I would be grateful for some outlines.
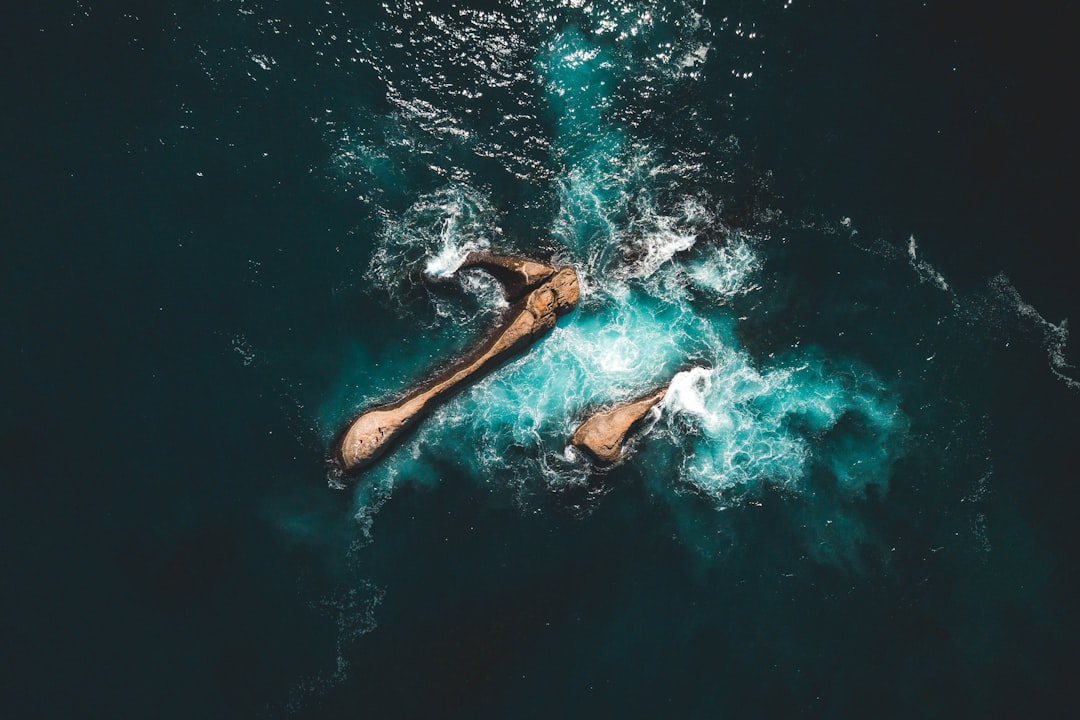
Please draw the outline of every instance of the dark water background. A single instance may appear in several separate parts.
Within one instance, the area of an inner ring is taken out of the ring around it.
[[[386,227],[431,193],[463,183],[484,189],[509,248],[547,255],[564,249],[549,233],[561,201],[552,184],[577,150],[573,128],[538,110],[528,136],[498,136],[503,155],[452,143],[413,163],[390,144],[399,116],[388,87],[452,115],[470,102],[418,81],[431,57],[394,47],[394,33],[459,13],[452,3],[244,2],[126,3],[85,0],[21,8],[3,23],[3,128],[0,481],[4,717],[494,717],[999,716],[1064,714],[1073,705],[1080,540],[1076,527],[1077,370],[1063,365],[1080,354],[1059,323],[1080,316],[1075,257],[1075,3],[690,3],[710,24],[711,48],[694,84],[663,87],[650,105],[649,79],[601,119],[709,167],[684,182],[709,194],[721,222],[756,237],[761,291],[732,302],[745,352],[758,367],[797,340],[870,368],[907,418],[884,485],[843,497],[818,467],[795,489],[765,484],[722,509],[698,497],[652,448],[600,480],[606,489],[583,500],[576,491],[481,472],[453,453],[424,460],[424,482],[402,482],[375,515],[370,540],[356,516],[364,495],[327,487],[326,440],[352,409],[428,368],[438,350],[465,342],[430,313],[430,292],[411,284],[395,301],[367,286]],[[509,17],[524,39],[513,67],[535,74],[534,46],[573,25],[591,39],[580,8],[524,3],[462,5]],[[474,106],[473,132],[496,127],[515,85]],[[360,171],[342,159],[349,132],[382,153]],[[813,435],[812,451],[827,458],[847,436],[835,430]],[[448,56],[447,88],[462,87],[471,77]],[[733,38],[739,23],[761,35],[753,50]],[[918,237],[918,258],[908,261],[909,236]]]

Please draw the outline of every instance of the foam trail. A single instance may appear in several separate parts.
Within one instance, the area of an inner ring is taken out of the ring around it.
[[[1010,311],[1021,319],[1030,323],[1041,336],[1041,342],[1046,352],[1051,372],[1071,390],[1080,390],[1080,381],[1067,372],[1076,369],[1067,359],[1066,350],[1069,335],[1067,319],[1063,319],[1058,325],[1047,320],[1031,305],[1024,300],[1018,291],[1002,272],[990,279],[988,284],[992,293],[1005,302]],[[919,275],[921,281],[930,283],[941,290],[947,292],[952,299],[954,306],[960,308],[960,301],[941,273],[929,263],[919,257],[916,239],[912,234],[909,238],[907,251],[910,263]]]
[[[954,294],[949,285],[942,274],[928,262],[919,258],[917,248],[917,242],[915,236],[911,235],[908,241],[908,252],[909,260],[912,266],[916,271],[922,281],[931,283],[940,289],[952,295]]]
[[[989,283],[992,290],[1007,302],[1019,317],[1032,323],[1042,337],[1042,343],[1049,361],[1051,372],[1071,390],[1080,390],[1080,381],[1065,372],[1076,368],[1066,358],[1066,349],[1069,336],[1067,319],[1063,319],[1059,324],[1054,324],[1047,320],[1031,305],[1024,300],[1018,291],[1004,274],[999,273]]]

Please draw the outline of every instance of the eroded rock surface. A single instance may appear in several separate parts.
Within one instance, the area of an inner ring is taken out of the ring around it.
[[[518,299],[528,291],[553,275],[557,270],[548,264],[524,258],[502,255],[498,255],[483,251],[472,251],[465,258],[458,270],[476,267],[482,268],[494,277],[502,284],[507,299],[512,301]]]
[[[662,400],[668,389],[667,385],[644,396],[602,411],[596,412],[584,421],[574,432],[571,438],[571,444],[587,453],[600,464],[611,464],[618,460],[627,437],[632,428],[658,403]]]
[[[354,475],[372,464],[425,415],[455,392],[473,382],[512,355],[526,348],[553,328],[558,316],[570,311],[578,301],[579,289],[577,275],[570,266],[557,269],[553,266],[525,259],[474,252],[467,256],[461,267],[481,267],[500,280],[512,305],[495,328],[474,350],[431,377],[398,401],[366,412],[356,419],[340,437],[335,448],[335,460],[345,475]]]

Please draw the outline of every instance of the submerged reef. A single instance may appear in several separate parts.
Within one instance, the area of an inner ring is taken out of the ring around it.
[[[571,267],[558,267],[532,260],[483,252],[470,252],[458,269],[476,267],[488,272],[502,284],[510,306],[497,325],[474,349],[430,377],[397,401],[365,412],[353,421],[334,443],[333,458],[341,472],[348,476],[355,475],[371,465],[424,416],[455,392],[475,381],[511,356],[530,346],[553,328],[558,317],[574,309],[579,297],[578,276]]]

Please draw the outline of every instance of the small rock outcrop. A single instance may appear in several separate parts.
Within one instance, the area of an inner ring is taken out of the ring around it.
[[[334,447],[334,460],[345,475],[355,475],[372,464],[423,417],[451,395],[484,375],[512,355],[526,348],[553,328],[558,317],[574,308],[580,295],[576,272],[570,267],[556,268],[547,264],[520,258],[473,252],[467,256],[460,268],[479,267],[489,272],[503,284],[507,298],[512,304],[496,327],[474,350],[437,373],[394,403],[365,412],[341,434]]]
[[[499,281],[508,300],[513,301],[518,299],[527,292],[552,276],[557,271],[552,265],[524,258],[494,254],[484,251],[471,251],[457,269],[461,270],[476,267],[483,269]]]
[[[655,406],[662,400],[668,389],[666,385],[646,395],[605,410],[594,413],[578,426],[572,435],[570,441],[573,446],[584,451],[595,461],[600,464],[612,464],[618,460],[627,437],[633,427]]]

